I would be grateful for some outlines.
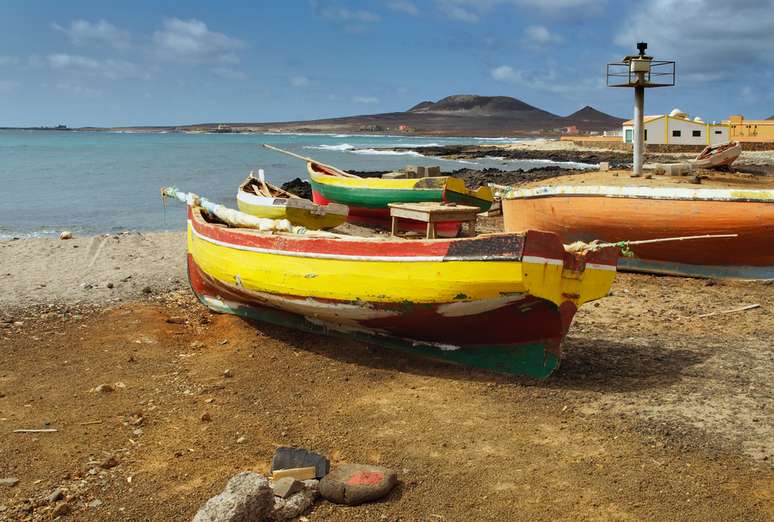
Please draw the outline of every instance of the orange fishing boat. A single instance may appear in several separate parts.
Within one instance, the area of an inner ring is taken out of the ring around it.
[[[625,186],[632,180],[624,175],[615,179],[619,185],[586,185],[581,183],[598,180],[580,175],[552,181],[557,184],[511,190],[503,194],[503,210],[505,231],[516,232],[531,229],[556,233],[565,242],[600,240],[610,242],[631,241],[704,235],[736,235],[736,237],[709,238],[695,241],[671,241],[631,246],[634,257],[622,258],[618,264],[621,270],[699,277],[754,279],[774,279],[774,190],[762,185],[731,188],[690,188],[665,180],[661,183],[674,186]],[[638,184],[655,184],[655,180],[637,180]]]

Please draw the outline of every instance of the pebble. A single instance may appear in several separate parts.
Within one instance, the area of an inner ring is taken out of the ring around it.
[[[96,508],[100,507],[103,503],[101,500],[97,499],[94,500],[88,503],[88,507],[92,508]]]
[[[72,239],[73,237],[73,235],[71,231],[62,231],[60,234],[59,239],[61,240],[65,240]]]
[[[143,286],[142,293],[145,294],[151,294],[152,292],[152,290],[150,286],[145,286],[144,288]]]
[[[211,413],[205,412],[201,415],[200,420],[203,422],[209,422],[213,419],[212,418],[210,414]]]
[[[68,504],[63,502],[57,505],[52,511],[52,517],[55,518],[64,516],[70,513],[71,508]]]
[[[308,489],[304,489],[286,498],[275,497],[271,517],[272,520],[279,521],[293,519],[297,518],[311,507],[317,497],[317,493]]]
[[[106,285],[106,286],[108,289],[112,289],[114,288],[114,284],[112,282],[108,282]]]
[[[304,489],[304,483],[292,477],[285,477],[275,481],[272,486],[274,496],[285,498]]]
[[[104,383],[106,384],[101,384],[96,387],[91,391],[101,393],[106,393],[113,392],[114,388],[109,384]]]
[[[233,371],[230,369],[226,369],[223,373],[224,378],[232,378],[233,376]]]
[[[166,323],[173,324],[185,324],[186,320],[184,317],[177,316],[173,316],[166,319]]]
[[[47,502],[52,503],[57,501],[63,498],[64,494],[63,490],[61,488],[57,488],[46,498]]]
[[[269,518],[270,513],[274,506],[274,495],[267,479],[262,475],[252,472],[242,472],[232,477],[228,482],[224,490],[219,494],[211,498],[201,507],[193,518],[193,522],[243,522],[265,520]]]
[[[0,486],[12,487],[16,486],[19,482],[19,479],[14,477],[11,477],[7,478],[0,478]]]
[[[390,492],[397,483],[397,475],[394,471],[378,466],[355,464],[343,464],[333,470],[320,481],[320,492],[323,497],[332,502],[340,504],[357,505],[384,497]]]
[[[244,443],[246,441],[246,437],[244,436],[240,436],[237,440],[236,442],[239,444]]]
[[[119,465],[119,460],[114,456],[110,456],[100,464],[100,467],[104,469],[109,469],[115,467]]]

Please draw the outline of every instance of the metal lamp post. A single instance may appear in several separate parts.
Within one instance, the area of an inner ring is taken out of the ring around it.
[[[644,151],[644,98],[645,88],[675,86],[675,61],[654,61],[652,56],[646,56],[647,42],[637,42],[638,55],[628,55],[620,62],[607,64],[607,86],[612,87],[633,87],[635,96],[634,104],[633,133],[633,164],[632,177],[642,176],[642,171]]]

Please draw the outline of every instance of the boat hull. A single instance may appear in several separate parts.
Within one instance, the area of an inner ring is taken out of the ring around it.
[[[683,199],[646,197],[644,189],[638,197],[625,197],[620,192],[608,194],[528,194],[524,197],[506,197],[502,202],[505,231],[516,232],[531,229],[553,232],[566,242],[599,240],[613,242],[702,235],[737,234],[737,238],[723,238],[665,242],[631,246],[634,258],[622,258],[619,266],[622,270],[697,277],[754,279],[774,279],[774,200],[744,198],[744,192],[719,191],[726,199],[706,199],[713,189],[706,189],[705,198]]]
[[[499,235],[481,240],[381,241],[302,239],[245,233],[194,220],[189,226],[188,274],[191,288],[203,304],[215,311],[317,333],[341,335],[435,359],[545,379],[558,365],[561,358],[561,344],[579,304],[606,295],[614,277],[617,254],[609,249],[582,259],[566,254],[556,238],[547,234]]]

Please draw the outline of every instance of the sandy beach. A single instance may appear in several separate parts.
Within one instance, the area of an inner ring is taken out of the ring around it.
[[[187,520],[239,470],[267,471],[275,447],[294,444],[327,454],[334,461],[376,463],[397,469],[401,483],[384,501],[355,508],[320,502],[306,518],[315,520],[509,520],[515,515],[530,520],[770,520],[774,515],[774,432],[771,285],[759,282],[728,282],[620,274],[609,297],[581,309],[570,331],[561,368],[545,383],[434,363],[339,339],[323,338],[208,312],[185,287],[184,234],[169,232],[0,242],[1,328],[4,362],[0,375],[0,475],[19,478],[16,487],[0,487],[0,520],[51,520],[55,504],[46,499],[59,488],[72,520]],[[762,306],[738,313],[699,317],[749,304]],[[49,433],[12,433],[16,429],[57,429]],[[94,391],[106,383],[112,392]]]

